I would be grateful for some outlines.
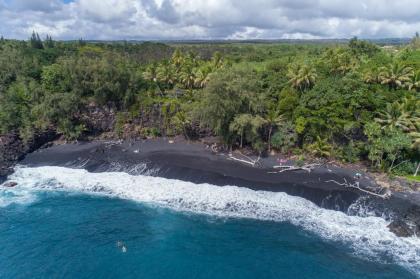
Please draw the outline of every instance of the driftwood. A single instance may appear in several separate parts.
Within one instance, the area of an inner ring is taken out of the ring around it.
[[[279,169],[279,170],[271,172],[267,172],[270,173],[280,173],[288,171],[293,171],[302,170],[306,171],[310,173],[316,166],[320,166],[322,164],[315,163],[311,163],[313,164],[306,164],[302,166],[298,167],[300,166],[281,165],[273,166],[274,169]]]
[[[210,148],[214,153],[218,153],[219,151],[218,152],[218,148],[217,144],[212,144],[210,147]]]
[[[414,176],[417,176],[418,172],[420,168],[420,161],[417,165],[417,167],[414,173]]]
[[[410,160],[405,160],[401,162],[396,165],[394,165],[394,160],[392,163],[391,167],[389,168],[389,172],[394,169],[400,165],[409,161]]]
[[[359,190],[370,195],[376,196],[381,198],[383,199],[387,199],[392,195],[390,191],[388,190],[383,194],[376,193],[362,188],[360,187],[360,183],[357,181],[352,184],[350,183],[344,178],[344,182],[342,183],[340,183],[335,180],[330,180],[326,181],[327,183],[330,182],[334,183],[338,185],[343,186],[346,188],[354,188]],[[382,187],[381,191],[383,189]]]
[[[260,164],[260,158],[261,160],[260,154],[257,159],[253,159],[248,156],[245,155],[240,152],[237,152],[243,157],[244,157],[243,159],[235,157],[233,154],[229,153],[227,159],[230,160],[236,161],[247,164],[251,165],[253,167],[259,166]]]

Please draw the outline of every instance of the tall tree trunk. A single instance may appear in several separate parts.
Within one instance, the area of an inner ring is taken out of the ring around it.
[[[390,172],[393,168],[396,158],[396,155],[395,157],[392,161],[391,165],[388,171]]]
[[[270,154],[271,150],[271,139],[272,129],[272,125],[270,125],[268,139],[268,151]]]
[[[414,176],[417,176],[418,172],[420,168],[420,161],[417,165],[416,172],[415,170]]]

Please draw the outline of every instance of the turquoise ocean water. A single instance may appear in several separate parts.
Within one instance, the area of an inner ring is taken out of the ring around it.
[[[395,237],[386,230],[386,221],[380,218],[365,216],[349,216],[343,213],[322,209],[305,200],[280,193],[259,192],[235,187],[219,187],[211,185],[196,185],[181,181],[139,176],[135,177],[120,173],[91,174],[84,171],[50,167],[46,168],[21,168],[11,178],[20,183],[16,189],[1,189],[0,194],[0,278],[255,278],[418,278],[420,270],[420,252],[419,241],[414,238],[403,239]]]

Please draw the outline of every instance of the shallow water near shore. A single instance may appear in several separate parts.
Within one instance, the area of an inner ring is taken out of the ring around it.
[[[19,183],[18,187],[11,189],[1,189],[0,196],[0,278],[40,278],[45,277],[78,278],[305,278],[417,278],[420,273],[420,242],[415,238],[398,238],[386,229],[387,221],[377,217],[349,216],[341,212],[323,209],[304,199],[280,193],[257,191],[235,187],[221,187],[146,176],[133,176],[123,173],[89,173],[83,170],[53,167],[19,168],[11,178]]]

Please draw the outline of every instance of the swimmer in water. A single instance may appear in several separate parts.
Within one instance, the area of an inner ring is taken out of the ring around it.
[[[123,253],[127,252],[127,249],[125,245],[122,241],[117,241],[116,246],[119,248],[121,248],[121,250]]]

